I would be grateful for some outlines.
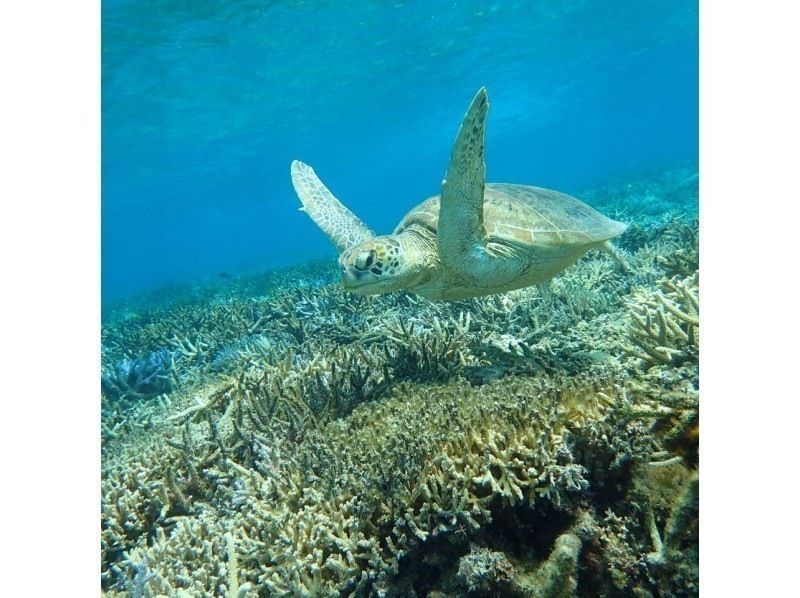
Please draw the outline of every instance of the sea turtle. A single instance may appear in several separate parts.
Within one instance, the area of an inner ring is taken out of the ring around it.
[[[346,290],[365,295],[404,290],[435,300],[455,300],[499,293],[542,283],[572,264],[592,248],[609,248],[608,240],[625,232],[626,225],[608,218],[574,197],[559,192],[526,185],[485,183],[484,132],[489,104],[485,88],[481,88],[472,101],[457,135],[440,195],[427,199],[408,212],[391,235],[378,236],[331,194],[310,166],[296,160],[291,165],[292,182],[305,211],[329,237],[340,253],[341,281]]]

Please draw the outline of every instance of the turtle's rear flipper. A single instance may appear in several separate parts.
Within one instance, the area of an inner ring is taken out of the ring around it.
[[[334,197],[317,176],[313,169],[305,163],[296,160],[291,163],[291,175],[294,188],[302,204],[301,211],[305,211],[319,227],[326,233],[340,253],[346,249],[376,236],[361,220]]]
[[[626,258],[620,250],[609,241],[606,241],[598,246],[597,249],[609,256],[619,264],[625,272],[630,272],[632,269]]]

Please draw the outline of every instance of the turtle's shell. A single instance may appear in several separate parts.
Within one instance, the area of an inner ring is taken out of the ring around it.
[[[532,186],[494,183],[485,185],[484,200],[484,226],[491,241],[511,244],[522,249],[546,246],[554,247],[594,245],[617,236],[625,230],[626,225],[606,217],[578,199],[559,192]],[[436,195],[424,201],[409,211],[395,229],[396,234],[412,224],[421,225],[435,232],[438,226],[440,196]]]

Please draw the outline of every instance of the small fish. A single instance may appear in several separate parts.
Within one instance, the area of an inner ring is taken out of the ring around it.
[[[226,272],[221,272],[217,273],[218,278],[227,279],[225,280],[233,278],[232,277],[232,275],[230,273]]]

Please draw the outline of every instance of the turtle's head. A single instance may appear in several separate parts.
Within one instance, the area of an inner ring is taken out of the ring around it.
[[[415,253],[407,251],[399,237],[394,235],[377,236],[362,242],[344,251],[339,258],[343,286],[346,290],[363,295],[379,294],[407,288],[413,285],[419,276],[421,268],[418,260],[411,259]]]

